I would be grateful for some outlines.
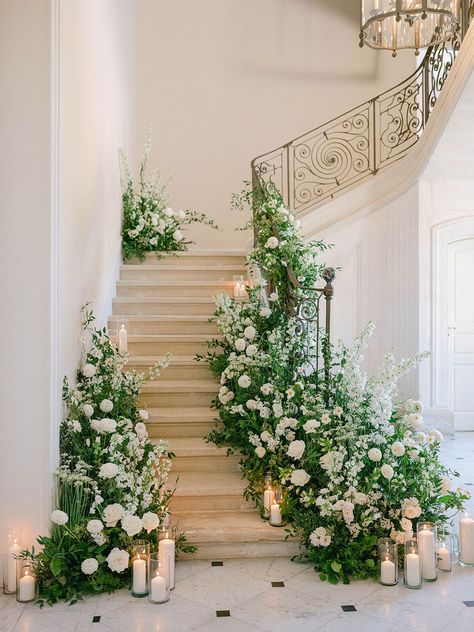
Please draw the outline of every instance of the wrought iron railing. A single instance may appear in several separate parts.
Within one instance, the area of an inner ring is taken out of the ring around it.
[[[296,214],[318,206],[404,157],[421,136],[459,50],[461,42],[474,18],[474,0],[462,0],[462,22],[459,32],[451,42],[429,48],[419,68],[406,80],[393,88],[323,125],[275,150],[254,159],[251,164],[255,209],[259,208],[259,201],[265,193],[265,184],[271,181],[279,190],[286,205]],[[287,261],[288,295],[285,299],[286,309],[297,320],[297,333],[307,341],[304,360],[308,367],[319,374],[322,358],[326,382],[330,374],[331,303],[333,296],[334,268],[326,268],[323,274],[325,285],[319,288],[302,286]],[[321,302],[324,297],[325,307],[324,326],[321,320]]]
[[[458,52],[463,38],[474,16],[474,0],[464,0],[461,27],[452,41],[429,48],[417,70],[402,83],[338,117],[272,151],[255,158],[252,162],[252,174],[254,183],[271,180],[280,191],[287,206],[297,214],[317,207],[404,157],[421,137]]]

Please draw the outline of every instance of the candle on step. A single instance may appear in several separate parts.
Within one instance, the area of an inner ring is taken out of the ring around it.
[[[245,283],[243,275],[238,275],[233,277],[234,281],[234,288],[233,292],[235,298],[244,298],[246,295],[246,290]]]
[[[271,507],[274,500],[275,495],[272,484],[272,479],[270,475],[266,475],[264,481],[263,507],[264,509],[264,517],[269,518],[270,514]]]
[[[18,544],[17,539],[15,538],[12,545],[8,548],[7,557],[6,572],[6,576],[4,579],[5,593],[15,593],[17,588],[17,569],[16,571],[17,557],[21,552],[21,548]]]
[[[460,563],[464,565],[474,565],[474,519],[469,516],[469,514],[465,513],[459,522],[460,550]]]
[[[392,585],[396,583],[396,571],[394,562],[387,558],[382,562],[381,567],[381,584]]]
[[[132,592],[138,595],[146,593],[146,560],[139,557],[133,561],[132,570]]]
[[[123,354],[127,352],[128,348],[128,335],[127,330],[124,323],[122,323],[119,330],[118,337],[118,347],[119,353]]]
[[[270,520],[271,525],[274,526],[281,526],[282,524],[282,516],[281,512],[280,505],[274,501],[271,507]]]
[[[168,589],[173,589],[175,586],[175,543],[172,530],[170,527],[164,527],[160,534],[159,547],[158,551],[161,567],[161,573],[167,583]]]
[[[418,523],[417,528],[417,533],[418,547],[421,560],[421,572],[423,580],[432,581],[437,580],[436,555],[436,526],[431,523]]]

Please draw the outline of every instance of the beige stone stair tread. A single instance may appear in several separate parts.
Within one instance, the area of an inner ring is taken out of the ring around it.
[[[210,511],[182,513],[174,513],[173,518],[177,523],[180,530],[185,532],[187,540],[192,543],[206,542],[247,541],[251,542],[260,541],[284,541],[287,535],[285,528],[277,528],[270,526],[268,522],[261,519],[259,512],[251,510],[242,511]]]
[[[247,270],[244,264],[225,264],[214,262],[211,264],[195,264],[191,263],[188,265],[175,265],[177,266],[170,265],[165,269],[168,271],[188,271],[192,272],[199,271],[227,271],[231,272],[235,271],[243,273]],[[148,271],[152,270],[155,271],[160,268],[156,265],[146,263],[139,266],[132,264],[121,264],[121,270],[126,271],[130,270],[139,271]]]
[[[140,298],[132,297],[118,297],[113,299],[113,303],[132,303],[130,304],[139,303],[166,303],[185,304],[189,303],[206,304],[214,304],[215,300],[211,297],[210,298],[194,297],[138,297]]]
[[[157,380],[151,381],[142,388],[142,392],[164,392],[168,393],[173,392],[192,392],[217,393],[216,386],[216,382],[208,379],[204,380],[167,380],[160,378]]]
[[[205,366],[205,364],[196,360],[195,356],[189,355],[183,355],[173,354],[172,357],[171,362],[173,365],[186,366],[191,366],[195,365],[200,366]],[[142,356],[130,354],[129,358],[129,362],[135,365],[140,365],[142,364],[147,366],[150,364],[151,358],[150,356]],[[211,374],[209,371],[209,377]],[[165,371],[166,369],[162,370]]]
[[[216,472],[189,471],[185,471],[178,474],[171,473],[168,480],[167,487],[172,490],[179,476],[175,497],[204,496],[242,495],[243,490],[247,487],[246,483],[241,477],[240,472],[236,471],[219,471],[216,476]]]
[[[207,443],[203,438],[197,437],[179,437],[168,439],[169,449],[171,452],[175,453],[177,457],[196,456],[227,456],[227,448],[220,447],[220,448],[211,443]]]
[[[214,280],[207,281],[205,280],[185,280],[181,279],[175,280],[166,280],[148,281],[148,282],[141,280],[125,279],[117,282],[117,287],[153,287],[157,286],[164,287],[172,287],[176,286],[185,287],[195,286],[208,287],[233,287],[233,281],[229,280],[222,280],[224,281]],[[166,268],[167,271],[170,268]]]
[[[128,334],[128,342],[153,342],[157,341],[170,342],[205,342],[209,341],[209,334],[176,334]],[[218,339],[223,339],[219,334],[212,337]]]
[[[129,315],[121,315],[119,319],[127,319],[138,322],[166,322],[164,323],[173,322],[209,322],[210,317],[205,315],[152,315],[154,314],[140,315],[131,314]],[[139,334],[131,334],[134,335],[141,335]]]
[[[218,414],[216,411],[207,407],[194,407],[152,407],[148,408],[149,418],[151,420],[164,418],[169,419],[174,418],[177,420],[212,420],[217,418]]]
[[[184,251],[172,251],[161,254],[161,258],[166,258],[187,257],[191,258],[195,256],[209,256],[214,257],[239,256],[246,257],[246,251],[239,249],[207,249],[195,248]],[[147,257],[156,257],[155,253],[146,253]]]

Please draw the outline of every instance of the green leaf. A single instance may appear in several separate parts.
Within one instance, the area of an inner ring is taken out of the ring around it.
[[[342,568],[341,564],[339,562],[335,561],[334,560],[331,564],[331,569],[337,574],[339,574]]]
[[[61,573],[62,569],[62,559],[58,557],[53,557],[50,562],[49,566],[52,573],[56,578]]]

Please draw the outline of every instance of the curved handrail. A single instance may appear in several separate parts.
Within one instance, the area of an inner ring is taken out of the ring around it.
[[[421,64],[408,78],[392,88],[322,125],[271,151],[254,158],[251,164],[253,186],[258,188],[262,182],[271,180],[280,191],[286,204],[297,215],[324,203],[404,157],[421,136],[459,50],[462,40],[474,17],[474,0],[464,0],[462,4],[462,24],[459,32],[451,42],[434,46],[428,49]]]

